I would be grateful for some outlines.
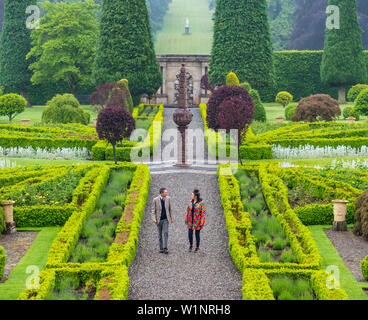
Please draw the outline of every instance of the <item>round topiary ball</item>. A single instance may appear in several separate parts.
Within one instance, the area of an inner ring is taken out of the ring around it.
[[[288,105],[285,109],[285,118],[286,120],[291,121],[292,116],[294,115],[297,107],[296,105]]]
[[[275,100],[276,102],[281,104],[284,108],[290,104],[293,100],[293,96],[288,92],[286,91],[282,91],[278,93]]]
[[[7,94],[0,96],[0,115],[8,117],[10,122],[14,119],[15,116],[21,113],[26,109],[27,103],[26,99],[19,95],[18,94],[10,93],[11,94]]]

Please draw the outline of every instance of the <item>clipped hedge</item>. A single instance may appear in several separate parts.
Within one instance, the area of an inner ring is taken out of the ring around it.
[[[364,279],[368,281],[368,254],[361,262],[361,271],[363,275]]]
[[[6,261],[6,253],[3,247],[0,246],[0,281],[3,278],[4,274],[5,265]]]

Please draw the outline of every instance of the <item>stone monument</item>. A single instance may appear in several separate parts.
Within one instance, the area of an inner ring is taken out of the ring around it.
[[[173,166],[186,167],[191,165],[186,163],[186,134],[185,134],[187,127],[192,121],[193,115],[186,105],[186,76],[185,65],[183,63],[180,71],[179,82],[179,86],[178,107],[173,115],[173,121],[177,124],[178,128],[178,163]]]

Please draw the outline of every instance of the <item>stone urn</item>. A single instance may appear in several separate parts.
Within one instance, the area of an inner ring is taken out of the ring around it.
[[[3,200],[1,204],[3,208],[5,213],[6,233],[12,233],[16,232],[16,225],[13,216],[13,206],[15,202],[11,200]]]
[[[347,123],[350,124],[354,123],[356,119],[355,117],[348,117],[347,119]]]
[[[347,231],[346,216],[347,209],[347,205],[348,201],[344,199],[342,200],[339,199],[331,201],[334,203],[334,215],[333,230],[336,231]]]
[[[24,125],[29,125],[30,123],[30,119],[21,119],[21,124]]]
[[[284,117],[282,116],[280,116],[276,118],[276,123],[283,123],[284,119]]]

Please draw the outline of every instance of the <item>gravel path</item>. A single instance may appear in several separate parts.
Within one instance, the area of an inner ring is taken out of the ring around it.
[[[331,230],[324,230],[329,239],[337,250],[345,262],[346,265],[350,270],[359,282],[367,282],[364,278],[361,272],[360,264],[363,259],[368,255],[368,242],[362,238],[354,235],[351,230],[344,232],[335,232]]]
[[[0,283],[5,282],[12,270],[19,262],[27,252],[30,247],[37,236],[39,232],[37,231],[19,231],[12,234],[8,234],[0,236],[0,245],[5,249],[7,257],[6,258],[6,263],[4,272],[4,276],[1,280]]]
[[[192,173],[187,169],[179,168],[168,173],[162,172],[151,175],[151,184],[140,232],[137,253],[129,269],[130,287],[129,300],[170,300],[174,299],[181,300],[185,299],[234,300],[242,298],[242,276],[234,264],[228,250],[228,236],[219,190],[216,172],[200,173]],[[166,187],[172,200],[175,223],[169,225],[169,255],[159,253],[157,233],[157,228],[151,220],[150,213],[152,199],[159,194],[160,187]],[[191,192],[195,187],[199,188],[206,207],[207,216],[205,225],[201,232],[201,252],[198,254],[187,252],[189,245],[185,220],[185,210],[191,198]],[[172,116],[175,109],[165,109],[164,116],[164,130],[173,127]],[[198,109],[191,109],[194,115],[190,128],[203,128],[202,120]],[[163,148],[168,143],[163,142]],[[207,149],[204,155],[207,156]]]

